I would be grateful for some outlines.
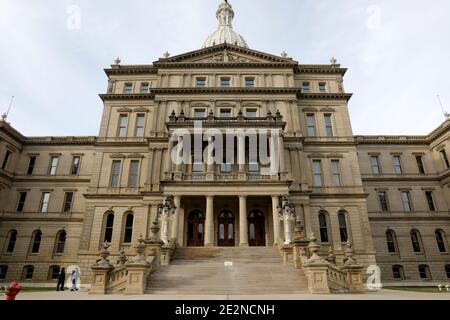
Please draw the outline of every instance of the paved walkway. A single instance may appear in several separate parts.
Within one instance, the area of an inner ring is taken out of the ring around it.
[[[381,290],[377,292],[371,292],[366,294],[348,295],[343,294],[335,295],[316,295],[306,294],[284,295],[194,295],[160,295],[156,294],[137,296],[115,295],[97,296],[89,295],[87,291],[75,292],[66,291],[64,292],[23,292],[18,295],[17,300],[450,300],[450,293],[428,293],[388,290]]]

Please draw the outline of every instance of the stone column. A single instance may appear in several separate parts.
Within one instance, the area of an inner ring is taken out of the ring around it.
[[[173,166],[172,155],[172,151],[174,147],[174,142],[171,135],[169,135],[168,153],[168,172],[171,173],[173,172]]]
[[[176,207],[174,218],[172,223],[171,236],[171,241],[172,239],[176,242],[174,243],[177,243],[178,233],[179,227],[180,215],[181,197],[179,196],[175,196],[174,199],[174,203]]]
[[[279,171],[283,173],[284,172],[286,171],[285,164],[285,155],[284,142],[284,138],[282,133],[280,130],[278,138],[279,156]]]
[[[207,196],[206,199],[206,210],[205,231],[205,247],[210,247],[214,246],[214,196]]]
[[[274,240],[274,245],[277,245],[281,243],[279,243],[280,237],[280,221],[277,208],[280,204],[280,200],[278,196],[273,196],[272,199],[272,212],[273,218],[274,236],[273,234]]]
[[[247,209],[247,196],[239,196],[239,209],[240,229],[240,246],[247,246],[249,245],[248,236],[248,230]]]
[[[239,171],[240,173],[244,173],[245,171],[245,137],[242,135],[238,135],[238,159]]]
[[[271,132],[270,135],[270,168],[270,172],[273,177],[278,177],[279,167],[279,162],[278,164],[279,159],[279,155],[277,152],[277,145],[276,147],[277,141],[276,132]]]

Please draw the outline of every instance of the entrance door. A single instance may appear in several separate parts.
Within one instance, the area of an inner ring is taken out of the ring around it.
[[[235,222],[234,215],[230,211],[225,210],[220,213],[218,220],[218,246],[226,247],[235,246]]]
[[[249,246],[266,246],[265,227],[265,219],[264,214],[260,211],[257,210],[249,212],[251,213],[248,216],[248,225],[249,231],[248,229],[249,239]]]
[[[188,219],[188,225],[187,246],[194,247],[204,247],[204,233],[205,219],[204,215],[201,211],[195,210],[189,214]]]

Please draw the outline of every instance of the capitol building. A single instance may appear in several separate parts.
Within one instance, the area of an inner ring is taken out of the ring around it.
[[[166,54],[149,65],[125,65],[118,59],[106,70],[107,92],[100,94],[103,110],[98,136],[68,137],[30,137],[20,134],[6,119],[0,120],[0,285],[15,279],[29,286],[54,285],[61,267],[79,266],[81,273],[81,282],[95,294],[120,293],[131,294],[174,293],[307,293],[362,292],[370,275],[377,277],[384,286],[428,286],[450,282],[450,119],[425,136],[354,136],[348,106],[352,94],[345,91],[343,80],[347,70],[333,59],[326,65],[304,65],[284,54],[278,55],[258,51],[233,29],[234,10],[228,1],[223,1],[217,11],[217,28],[198,50],[173,56]]]

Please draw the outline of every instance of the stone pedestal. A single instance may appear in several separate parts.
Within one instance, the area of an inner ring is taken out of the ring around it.
[[[127,295],[141,295],[145,294],[148,273],[150,273],[151,265],[147,263],[131,263],[127,265],[127,273],[128,271],[126,288],[124,293]]]
[[[290,255],[291,256],[293,256],[293,246],[291,245],[286,245],[281,248],[281,249],[283,261],[283,264],[288,264]]]
[[[344,265],[341,269],[341,271],[345,273],[347,278],[348,288],[351,294],[359,293],[367,293],[366,286],[365,288],[363,276],[364,267],[360,265]]]
[[[309,264],[304,268],[308,281],[308,287],[311,294],[331,294],[329,287],[328,280],[328,263],[322,263],[318,262],[318,263]]]
[[[160,264],[163,265],[169,265],[171,256],[172,248],[171,246],[162,246],[160,249]]]
[[[109,274],[110,272],[113,268],[113,266],[107,266],[109,267],[101,266],[92,266],[91,269],[93,273],[93,282],[89,291],[89,294],[98,295],[105,295],[109,279]]]
[[[302,256],[305,260],[307,259],[307,255],[309,242],[307,239],[301,238],[294,238],[293,245],[293,259],[295,268],[300,269],[302,269],[303,265]]]

